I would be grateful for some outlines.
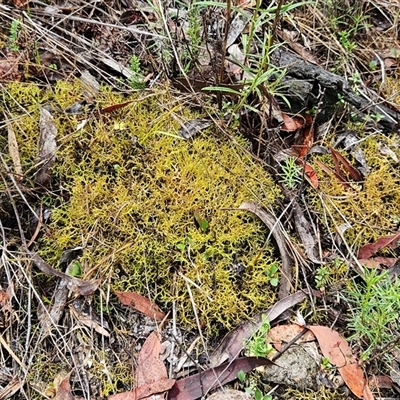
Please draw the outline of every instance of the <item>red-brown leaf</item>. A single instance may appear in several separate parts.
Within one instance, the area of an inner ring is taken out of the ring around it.
[[[132,103],[133,101],[133,100],[122,103],[116,104],[115,104],[108,106],[100,110],[100,113],[103,114],[112,112],[118,109],[123,108]]]
[[[316,189],[318,188],[319,184],[318,178],[315,171],[314,170],[311,165],[298,158],[297,161],[303,167],[306,178],[313,188]]]
[[[168,394],[168,400],[194,400],[203,396],[215,387],[221,386],[233,380],[237,379],[238,372],[242,371],[246,373],[259,366],[264,365],[269,365],[274,364],[270,360],[260,357],[245,357],[237,359],[231,363],[226,363],[215,368],[211,368],[198,374],[192,375],[177,381]]]
[[[117,394],[109,397],[109,400],[137,400],[149,398],[155,398],[159,397],[154,394],[160,394],[159,398],[163,398],[162,394],[170,389],[176,381],[168,378],[166,367],[159,357],[162,350],[162,346],[158,337],[157,332],[152,332],[146,340],[139,354],[136,380],[137,388],[131,391]]]
[[[160,310],[158,306],[147,298],[139,294],[131,292],[123,292],[115,291],[115,293],[119,299],[121,303],[132,308],[133,308],[149,317],[153,318],[157,321],[161,321],[165,318],[165,314]]]
[[[395,234],[391,235],[380,238],[374,243],[367,244],[360,248],[357,257],[359,259],[368,259],[385,247],[389,247],[393,249],[397,247],[400,239],[400,230]]]
[[[56,391],[56,393],[55,400],[74,400],[74,397],[71,390],[70,382],[69,382],[72,371],[67,374],[67,375],[61,382]]]
[[[348,162],[339,152],[332,148],[330,148],[331,153],[335,164],[335,169],[338,174],[341,175],[340,166],[340,162],[346,170],[355,181],[362,181],[363,179],[361,173]]]
[[[293,117],[291,117],[285,113],[283,111],[281,114],[284,122],[281,126],[281,129],[287,132],[294,132],[303,127],[304,125],[304,119],[301,118],[297,116]]]
[[[341,174],[337,174],[337,173],[327,166],[322,162],[318,160],[315,160],[316,164],[325,172],[328,174],[333,175],[334,175],[339,182],[340,183],[346,188],[349,189],[351,189],[351,187],[349,183],[343,178]]]
[[[137,380],[137,386],[139,387],[145,385],[154,383],[168,378],[167,370],[164,364],[160,359],[159,356],[162,350],[162,347],[156,331],[153,331],[148,337],[143,345],[138,357]]]
[[[281,350],[283,343],[287,343],[291,342],[294,338],[304,330],[304,327],[296,324],[288,324],[284,325],[278,325],[274,327],[269,331],[267,336],[269,340],[274,346],[276,349]],[[295,343],[303,343],[313,341],[315,340],[315,336],[313,335],[311,331],[306,331],[306,333],[299,338]]]
[[[358,360],[352,353],[350,347],[345,339],[337,332],[327,327],[321,326],[308,326],[307,328],[316,336],[323,355],[328,359],[330,363],[338,368],[338,370],[346,384],[356,397],[367,399],[373,399],[373,397],[361,368],[358,364]]]
[[[390,268],[394,266],[398,260],[397,258],[391,257],[372,257],[374,258],[364,259],[358,259],[359,263],[366,266],[368,268],[374,269],[377,268],[382,268],[382,266],[388,267]]]

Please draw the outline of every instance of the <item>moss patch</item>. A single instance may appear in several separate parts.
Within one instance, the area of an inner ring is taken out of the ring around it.
[[[211,129],[188,142],[175,137],[180,127],[178,121],[193,118],[182,103],[167,91],[126,97],[104,88],[95,105],[96,109],[129,100],[133,101],[130,105],[114,112],[90,118],[82,129],[75,131],[82,117],[55,111],[59,148],[56,163],[53,168],[53,189],[40,200],[52,209],[51,221],[41,240],[39,250],[46,260],[56,265],[63,250],[83,245],[85,249],[81,262],[85,278],[100,277],[114,289],[140,292],[149,296],[166,310],[177,300],[180,322],[187,327],[195,326],[193,307],[188,295],[191,290],[202,325],[210,331],[223,327],[228,328],[274,302],[275,296],[270,280],[278,264],[273,247],[264,243],[268,231],[254,216],[235,209],[244,201],[254,201],[270,208],[279,195],[270,176],[237,145]],[[15,126],[27,179],[34,182],[34,166],[37,149],[39,112],[37,104],[50,103],[55,110],[64,109],[84,96],[79,81],[72,84],[61,82],[51,92],[32,85],[13,84],[8,87],[7,100],[16,120]],[[196,223],[195,211],[209,223],[205,230]],[[235,275],[234,263],[241,263],[245,268],[242,276]],[[239,138],[244,147],[248,144]]]

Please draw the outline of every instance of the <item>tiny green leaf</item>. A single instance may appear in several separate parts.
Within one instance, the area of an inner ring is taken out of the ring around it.
[[[176,246],[176,248],[180,250],[184,250],[185,248],[185,244],[181,243],[178,243]]]
[[[194,212],[194,217],[200,228],[204,233],[207,232],[209,225],[208,221],[201,216],[199,211],[197,208]]]
[[[275,287],[278,286],[279,281],[278,278],[271,278],[270,281],[271,286]]]
[[[238,380],[242,383],[244,383],[245,379],[245,372],[241,370],[238,373]]]
[[[80,277],[82,272],[81,269],[81,265],[79,261],[73,261],[68,267],[67,274],[74,277]]]

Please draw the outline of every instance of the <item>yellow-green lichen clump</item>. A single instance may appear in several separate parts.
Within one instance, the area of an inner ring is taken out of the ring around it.
[[[358,183],[349,178],[350,187],[346,187],[332,175],[328,175],[315,164],[315,168],[320,182],[319,190],[310,196],[310,202],[314,209],[319,211],[324,224],[328,225],[330,232],[342,232],[348,244],[356,250],[368,242],[373,242],[396,231],[400,220],[400,175],[397,161],[400,156],[398,135],[385,135],[381,133],[375,133],[360,140],[359,148],[363,153],[367,164],[370,170],[362,182]],[[324,155],[321,160],[334,169],[332,158]],[[356,161],[351,156],[351,152],[343,152],[343,156],[349,159],[352,164],[357,166]]]
[[[179,122],[193,118],[185,106],[165,89],[161,92],[124,97],[104,88],[97,100],[96,109],[132,100],[128,106],[106,114],[94,113],[83,128],[76,130],[83,116],[71,116],[57,110],[64,109],[83,97],[80,82],[69,84],[60,82],[52,92],[15,84],[8,87],[8,99],[15,118],[15,129],[19,142],[25,170],[33,182],[32,169],[37,145],[39,112],[37,104],[47,102],[53,106],[58,132],[59,151],[53,169],[52,192],[41,199],[52,208],[51,221],[41,240],[39,250],[43,257],[55,266],[63,250],[84,245],[85,251],[81,261],[85,277],[101,277],[104,285],[110,283],[113,289],[139,292],[150,297],[167,310],[176,299],[180,322],[185,326],[196,326],[189,294],[191,290],[200,320],[205,328],[230,327],[258,310],[268,307],[275,299],[273,288],[269,282],[278,265],[271,246],[265,244],[268,231],[255,217],[237,209],[243,201],[253,201],[270,208],[279,195],[269,175],[242,148],[211,128],[188,141],[178,138]],[[235,275],[235,266],[238,262],[245,266],[242,276]],[[199,217],[208,223],[199,225]],[[244,147],[248,144],[239,138]]]

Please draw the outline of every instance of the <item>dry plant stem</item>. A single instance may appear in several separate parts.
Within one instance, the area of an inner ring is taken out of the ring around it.
[[[279,0],[275,14],[275,16],[271,30],[271,34],[269,40],[269,46],[271,46],[273,45],[276,33],[277,26],[280,19],[280,13],[283,3],[284,5],[284,0]],[[267,64],[264,68],[264,72],[265,71],[268,69],[268,65]]]
[[[62,19],[59,23],[63,22],[65,20],[72,20],[89,24],[104,26],[117,29],[124,30],[134,33],[147,36],[151,36],[160,39],[166,39],[161,35],[133,28],[129,26],[111,24],[102,22],[92,19],[88,19],[74,16],[70,15],[66,16],[62,14],[52,14],[45,12],[41,12],[42,14],[47,16],[50,14],[53,19],[57,17]],[[24,11],[23,15],[24,14],[27,16]],[[37,11],[35,12],[40,14]]]
[[[199,333],[200,338],[208,359],[210,358],[207,349],[208,348],[205,341],[204,337],[202,333],[200,321],[198,317],[198,315],[195,302],[193,296],[189,283],[186,279],[185,281],[186,285],[190,299],[190,300],[192,304],[193,310],[195,317],[196,323]],[[219,377],[217,375],[215,371],[213,371],[215,376],[215,382],[218,382],[219,388],[220,386],[222,390],[222,385],[219,381]]]
[[[340,229],[337,225],[329,209],[325,206],[325,202],[324,198],[321,193],[319,196],[321,202],[324,206],[324,210],[328,211],[330,217],[334,223],[336,228],[337,233],[346,247],[348,254],[353,261],[354,262],[353,266],[360,275],[362,277],[364,277],[364,269],[363,267],[350,247],[343,235]],[[352,225],[346,220],[343,215],[343,219],[347,224]],[[338,211],[334,203],[331,203],[336,209]]]
[[[282,232],[276,227],[276,218],[270,213],[266,211],[256,204],[251,202],[245,202],[240,205],[239,209],[246,210],[253,213],[269,228],[277,243],[282,260],[282,265],[280,285],[278,297],[280,299],[287,297],[290,293],[292,277],[292,267],[293,261],[286,244],[286,240]]]
[[[225,32],[224,36],[224,40],[222,41],[221,58],[221,62],[219,74],[219,78],[217,84],[219,84],[223,83],[224,78],[225,66],[225,62],[227,46],[227,42],[230,24],[231,12],[231,1],[233,0],[227,0],[226,11]],[[219,91],[217,95],[218,97],[218,103],[220,110],[222,107],[222,95]]]
[[[14,211],[15,216],[20,234],[22,249],[28,254],[35,254],[29,251],[22,227],[21,221],[16,204],[3,174],[1,174],[5,188]],[[36,340],[34,349],[32,350],[26,368],[24,364],[20,364],[26,374],[29,369],[40,343],[44,340],[43,335],[41,338]],[[31,321],[30,323],[31,309],[29,305],[28,319],[29,318],[27,329],[27,338],[26,342],[27,344],[26,353],[28,353],[28,347],[29,343],[32,343],[33,338],[31,338]],[[37,217],[36,213],[32,209],[27,202],[15,181],[11,173],[7,173],[14,184],[20,195],[34,215]],[[52,318],[44,305],[41,301],[39,295],[31,284],[29,282],[29,290],[34,292],[37,299],[39,299],[42,306],[46,313],[46,318]],[[72,350],[69,346],[57,325],[54,326],[59,336],[70,353],[72,354]],[[61,358],[65,358],[65,351],[59,348],[56,342],[53,342]],[[26,273],[26,266],[19,265],[21,270],[28,282],[30,281]],[[9,169],[2,156],[0,153],[0,158],[7,172]],[[73,361],[76,372],[80,379],[80,375],[78,365]],[[54,270],[49,265],[42,260],[39,256],[35,255],[42,262],[47,265],[50,270]],[[30,295],[28,302],[30,303]],[[54,340],[52,335],[51,338]],[[1,335],[0,338],[3,339]],[[4,343],[2,343],[3,347]]]

